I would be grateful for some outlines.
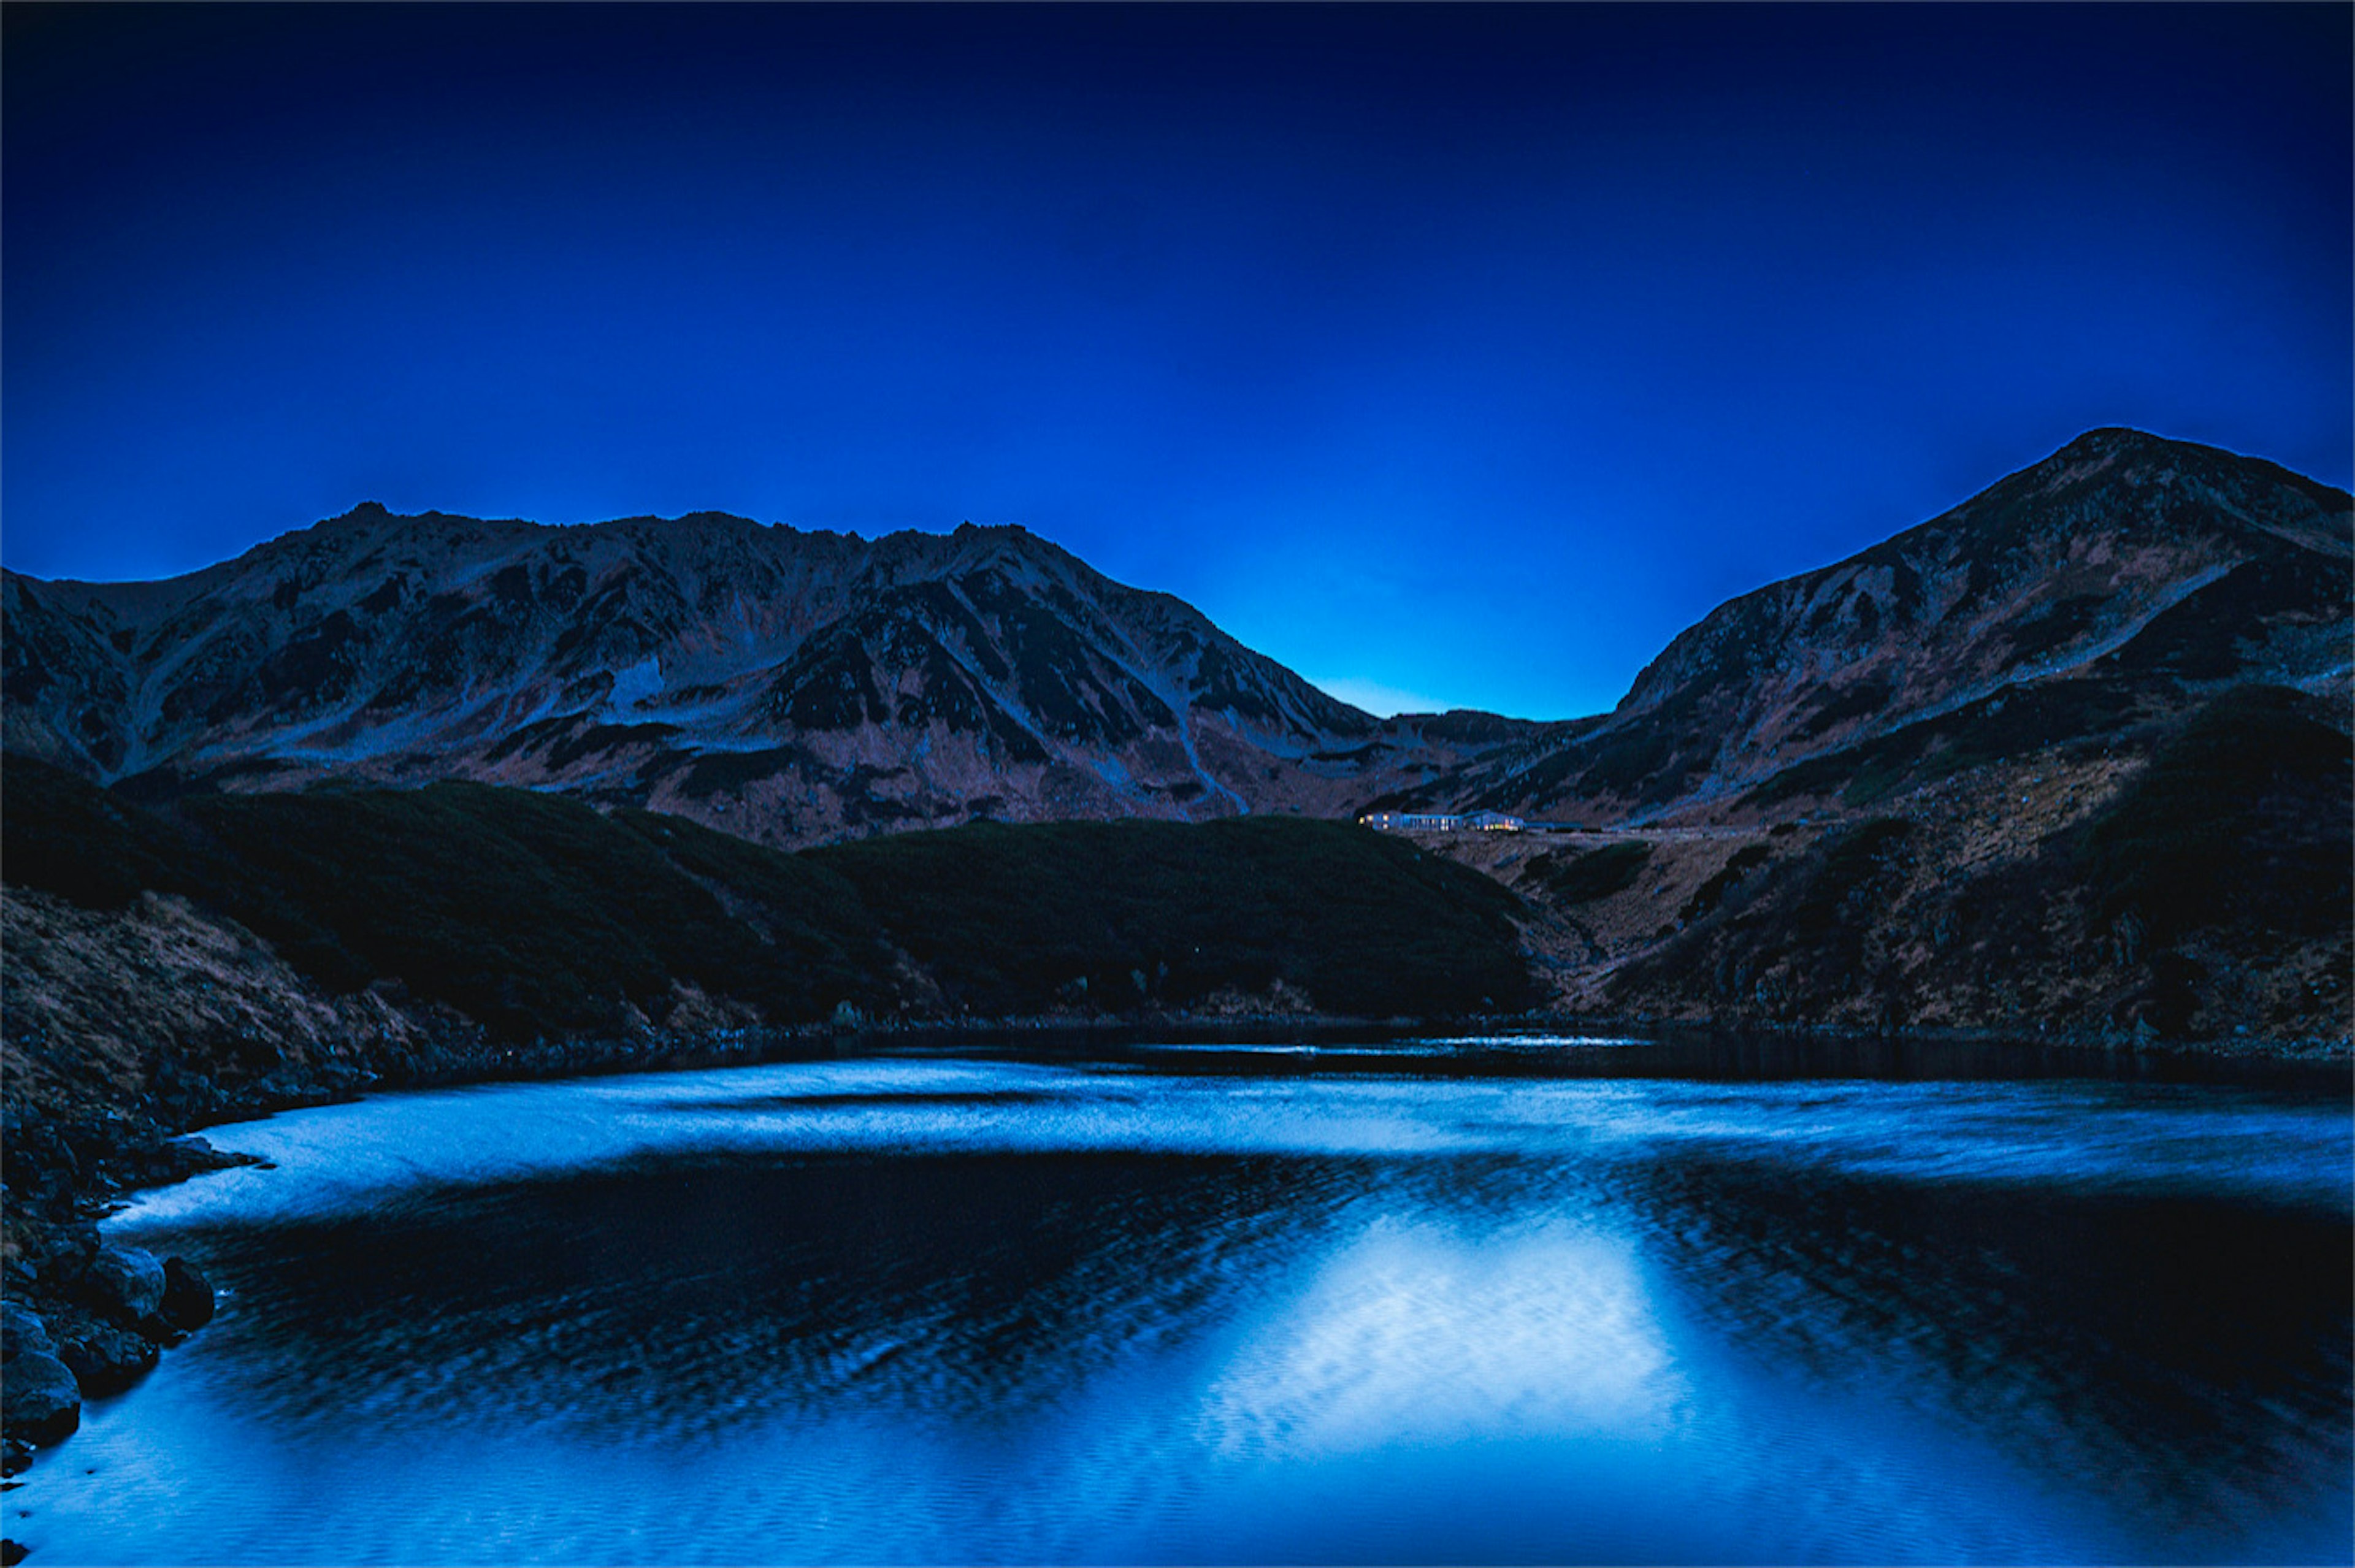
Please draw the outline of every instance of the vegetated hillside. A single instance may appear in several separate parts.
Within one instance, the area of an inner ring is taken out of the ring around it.
[[[1633,829],[1535,838],[1436,834],[1424,841],[1478,864],[1524,896],[1527,931],[1558,1004],[1572,1010],[1668,1019],[1868,1029],[1952,1029],[2094,1038],[2264,1043],[2346,1051],[2355,973],[2355,748],[2341,705],[2284,687],[2226,687],[2190,714],[2124,727],[2117,734],[2005,753],[2003,714],[1978,727],[1942,715],[1931,741],[1902,731],[1849,781],[1852,808],[1812,799],[1779,823]]]
[[[454,1010],[504,1038],[623,1031],[685,1017],[787,1024],[823,1019],[847,1005],[864,1014],[916,1019],[1055,1011],[1107,1015],[1252,1004],[1377,1016],[1519,1008],[1533,999],[1511,917],[1518,903],[1486,879],[1356,827],[1283,818],[1209,824],[984,825],[793,856],[664,816],[623,809],[608,816],[562,797],[467,784],[287,795],[186,796],[151,811],[37,761],[10,758],[1,862],[12,889],[43,891],[90,909],[128,908],[143,891],[178,895],[265,938],[293,968],[332,995],[365,989]]]
[[[1325,813],[1430,764],[1447,764],[1531,727],[1477,714],[1379,723],[1233,640],[1178,599],[1122,586],[1018,527],[860,537],[764,527],[716,513],[559,528],[429,514],[400,517],[369,505],[185,577],[152,583],[48,582],[5,573],[0,660],[6,744],[109,784],[129,779],[146,789],[291,789],[330,776],[408,784],[455,777],[559,789],[600,803],[653,806],[781,846],[972,819],[1201,818],[1288,806]]]
[[[2355,758],[2335,707],[2286,688],[2255,686],[2226,691],[2157,742],[2149,757],[2089,805],[1999,848],[1987,845],[1977,812],[2013,803],[1964,798],[1941,813],[1916,797],[1904,813],[1840,822],[1786,854],[1766,856],[1664,944],[1617,971],[1608,989],[1619,1002],[1659,1010],[1867,1025],[1960,1023],[2092,1032],[2120,1029],[2173,1038],[2251,1032],[2271,1038],[2345,1040],[2355,862]]]
[[[1350,825],[1259,816],[1192,827],[1142,822],[1010,827],[985,823],[938,833],[893,836],[807,852],[805,859],[850,882],[879,923],[929,972],[954,1008],[985,1013],[1030,1009],[1044,997],[1113,1009],[1282,997],[1299,1006],[1376,1017],[1519,1010],[1536,1000],[1513,925],[1518,900],[1452,862]]]

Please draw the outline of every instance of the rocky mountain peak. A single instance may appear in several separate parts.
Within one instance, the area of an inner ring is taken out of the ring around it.
[[[2018,690],[2041,693],[2065,682],[2094,682],[2104,693],[2053,720],[2061,729],[2116,723],[2123,714],[2172,711],[2222,683],[2258,680],[2344,697],[2350,682],[2346,645],[2355,511],[2348,495],[2264,461],[2124,428],[2096,429],[1945,513],[1838,563],[1767,586],[1724,604],[1673,640],[1606,719],[1508,747],[1423,788],[1420,795],[1543,816],[1607,820],[1728,808],[1777,773]]]
[[[401,517],[370,503],[187,577],[153,585],[52,583],[6,577],[7,744],[109,781],[138,776],[282,788],[328,774],[400,781],[453,775],[566,789],[602,800],[659,805],[781,843],[967,817],[1195,816],[1284,806],[1341,809],[1370,764],[1317,762],[1366,741],[1375,721],[1237,643],[1181,601],[1114,583],[1050,541],[1014,525],[863,539],[707,513],[559,528],[426,513]]]

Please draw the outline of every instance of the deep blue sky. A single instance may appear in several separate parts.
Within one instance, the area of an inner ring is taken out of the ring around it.
[[[862,532],[1019,520],[1124,581],[1180,593],[1237,635],[1326,684],[1548,718],[1605,709],[1672,634],[1732,593],[1838,558],[1936,512],[2093,426],[2120,422],[2259,453],[2344,486],[2355,460],[2350,6],[1450,7],[68,7],[10,2],[0,63],[0,555],[40,576],[144,577],[190,570],[358,502],[567,522],[708,509]]]

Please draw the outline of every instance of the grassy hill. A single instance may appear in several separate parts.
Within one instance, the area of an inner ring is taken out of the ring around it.
[[[1188,1008],[1222,992],[1263,996],[1281,986],[1329,1014],[1432,1016],[1524,1008],[1535,999],[1511,918],[1518,901],[1487,878],[1350,825],[1267,817],[1195,826],[1144,822],[966,827],[785,854],[655,813],[605,814],[560,796],[463,783],[410,791],[331,789],[299,795],[197,795],[143,806],[30,758],[7,757],[0,877],[93,908],[123,907],[145,890],[182,894],[267,938],[299,973],[336,992],[389,980],[511,1038],[613,1029],[636,1013],[659,1025],[685,987],[751,1007],[773,1024],[817,1020],[847,1003],[868,1014],[923,1016]]]

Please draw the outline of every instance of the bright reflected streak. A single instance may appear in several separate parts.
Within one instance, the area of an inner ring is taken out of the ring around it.
[[[1560,1220],[1503,1237],[1475,1237],[1449,1225],[1382,1220],[1326,1264],[1298,1299],[1252,1335],[1209,1391],[1202,1417],[1202,1442],[1224,1456],[1306,1457],[1383,1447],[1544,1435],[1656,1440],[1672,1432],[1689,1395],[1631,1248],[1614,1239]]]

